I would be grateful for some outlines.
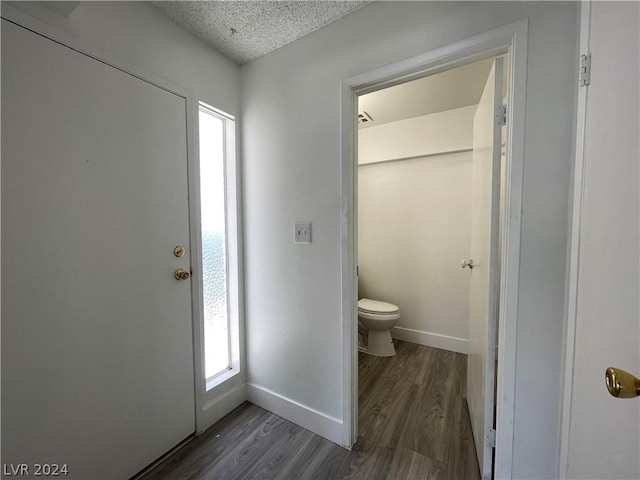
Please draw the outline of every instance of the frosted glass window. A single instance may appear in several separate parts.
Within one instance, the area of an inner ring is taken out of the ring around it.
[[[230,368],[229,323],[226,232],[225,217],[225,165],[224,120],[212,112],[201,107],[199,115],[201,226],[203,307],[204,317],[204,338],[205,378],[209,379]]]

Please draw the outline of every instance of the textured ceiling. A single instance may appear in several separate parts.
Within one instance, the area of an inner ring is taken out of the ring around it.
[[[221,53],[238,64],[246,63],[297,39],[334,21],[370,3],[366,1],[157,1],[152,3],[175,21],[197,36],[205,40]]]

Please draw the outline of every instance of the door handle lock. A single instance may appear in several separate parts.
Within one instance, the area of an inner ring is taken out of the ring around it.
[[[606,371],[605,376],[605,382],[608,390],[611,395],[617,398],[632,398],[640,396],[640,379],[625,371],[611,367],[610,366]]]
[[[178,268],[180,269],[175,270],[174,275],[175,279],[178,280],[186,280],[190,278],[190,273],[182,268]]]
[[[467,260],[463,259],[461,262],[461,268],[466,268],[473,269],[474,263],[473,259],[469,259]]]

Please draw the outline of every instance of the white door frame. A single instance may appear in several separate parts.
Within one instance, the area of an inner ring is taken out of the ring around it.
[[[571,239],[569,255],[567,295],[566,311],[567,319],[565,338],[565,362],[564,387],[561,420],[560,445],[560,453],[558,478],[562,479],[566,478],[568,472],[569,440],[573,387],[574,361],[577,320],[578,279],[581,221],[582,205],[583,201],[585,157],[584,153],[586,120],[586,107],[588,92],[588,87],[578,89],[576,121],[575,156],[571,226]],[[590,51],[590,33],[591,1],[581,1],[579,53],[584,55]]]
[[[44,21],[3,2],[1,12],[1,17],[46,38],[137,78],[184,99],[186,107],[187,156],[187,166],[189,205],[190,264],[193,271],[198,272],[200,245],[200,229],[199,225],[200,211],[197,124],[199,105],[198,100],[192,92],[165,79],[124,61],[88,43],[73,36],[56,26],[55,14],[51,13],[51,23],[46,22],[49,18],[48,12],[43,12]],[[203,367],[204,341],[201,301],[201,273],[191,277],[191,297],[193,340],[193,364],[195,403],[195,418],[194,433],[201,433],[247,398],[244,388],[244,360],[240,367],[240,387],[237,379],[226,393],[220,393],[218,397],[212,400],[207,397]],[[241,253],[241,238],[236,224],[236,232],[230,233],[229,240]],[[235,264],[229,267],[235,269],[234,281],[242,285],[243,281],[240,265]],[[235,132],[228,132],[227,141],[235,145]],[[234,162],[227,168],[237,169],[237,159],[235,155],[227,161]],[[240,313],[240,329],[243,336],[242,312]],[[235,192],[240,188],[237,182],[231,186]],[[240,218],[238,205],[234,204],[239,222]],[[239,286],[239,302],[242,303],[242,291]],[[240,343],[240,357],[243,358],[243,344]],[[242,310],[242,305],[238,305],[234,307]],[[216,404],[220,407],[212,411]],[[237,261],[241,262],[240,252]]]
[[[516,345],[518,314],[518,301],[524,145],[528,20],[524,19],[428,52],[343,80],[341,88],[341,264],[342,288],[343,398],[343,445],[350,449],[357,437],[358,388],[357,335],[357,229],[355,223],[357,219],[357,96],[411,80],[433,74],[477,60],[505,53],[509,53],[508,132],[505,172],[505,203],[499,313],[497,417],[496,456],[494,471],[495,478],[510,478],[512,469],[514,424]]]

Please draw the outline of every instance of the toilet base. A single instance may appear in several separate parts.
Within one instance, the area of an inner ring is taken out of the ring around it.
[[[368,332],[367,347],[359,347],[359,351],[370,355],[386,357],[396,355],[396,353],[390,332],[390,330],[369,330]]]

